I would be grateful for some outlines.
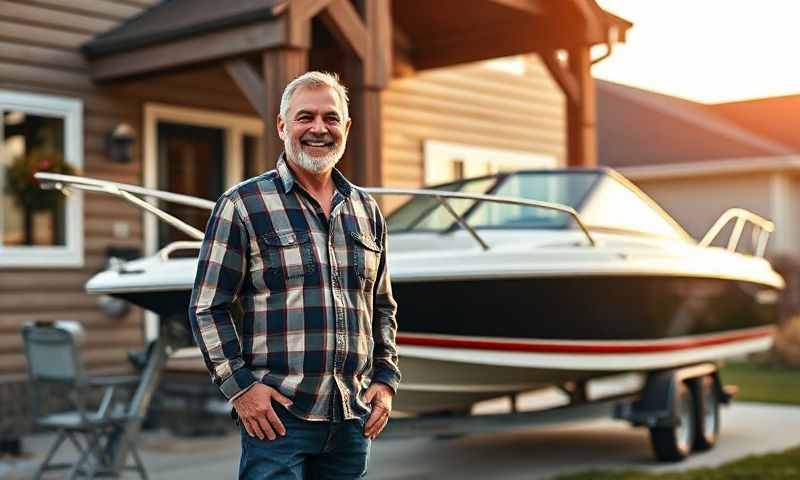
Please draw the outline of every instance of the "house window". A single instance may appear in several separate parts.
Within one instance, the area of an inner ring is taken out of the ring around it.
[[[78,100],[0,90],[0,266],[31,267],[81,267],[83,263],[82,226],[82,197],[79,191],[67,197],[55,191],[42,191],[32,177],[35,171],[51,171],[59,173],[78,173],[82,165],[82,103]]]
[[[554,168],[558,166],[557,159],[551,155],[512,150],[499,149],[429,140],[424,142],[424,153],[425,185],[434,185],[461,179],[493,174],[501,172],[529,169]]]

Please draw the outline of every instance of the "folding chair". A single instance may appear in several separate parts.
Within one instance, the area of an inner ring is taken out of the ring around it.
[[[50,323],[26,324],[22,329],[32,394],[32,406],[35,424],[43,428],[56,430],[59,434],[33,478],[40,479],[46,470],[69,469],[67,478],[106,476],[118,477],[120,470],[135,469],[144,480],[148,478],[134,441],[124,435],[127,408],[113,404],[115,387],[136,384],[139,378],[133,376],[97,378],[89,378],[80,360],[79,347],[84,333],[78,322],[58,321]],[[45,413],[42,407],[42,390],[45,385],[62,385],[69,390],[69,399],[74,409],[66,412]],[[79,457],[76,463],[50,464],[56,453],[65,440],[69,440],[78,450]],[[115,448],[119,448],[120,442],[124,442],[126,449],[134,459],[135,465],[115,467],[112,459]],[[87,409],[91,391],[98,386],[105,389],[98,409],[94,412]]]

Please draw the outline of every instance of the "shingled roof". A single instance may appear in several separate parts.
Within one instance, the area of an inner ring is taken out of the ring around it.
[[[712,111],[723,116],[729,120],[753,132],[779,141],[796,149],[800,149],[800,132],[797,126],[797,119],[800,112],[800,95],[790,95],[708,105]]]
[[[597,106],[598,160],[600,164],[615,167],[685,163],[749,157],[768,157],[792,154],[800,151],[796,146],[790,146],[766,136],[760,135],[726,118],[708,105],[597,79]]]
[[[275,17],[279,9],[288,0],[163,0],[163,1],[122,23],[116,27],[95,37],[81,47],[84,53],[91,58],[105,55],[124,50],[142,47],[222,29],[256,22]]]

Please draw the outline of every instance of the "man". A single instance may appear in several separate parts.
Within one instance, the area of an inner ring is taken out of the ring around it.
[[[395,341],[396,313],[386,261],[386,223],[374,199],[348,182],[334,166],[342,156],[351,124],[345,88],[330,74],[309,71],[288,84],[283,94],[276,127],[285,149],[275,169],[241,183],[221,196],[208,222],[189,309],[193,332],[213,380],[232,404],[243,429],[239,476],[243,479],[286,478],[356,478],[365,475],[370,442],[385,428],[400,378]],[[233,311],[241,312],[241,319],[234,319]]]

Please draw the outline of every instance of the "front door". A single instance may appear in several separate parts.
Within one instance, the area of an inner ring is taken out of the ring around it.
[[[225,129],[192,125],[163,121],[159,121],[157,127],[158,140],[157,177],[159,190],[188,195],[216,201],[225,189]],[[160,206],[174,216],[203,231],[205,227],[209,212],[197,208],[169,203],[165,203]],[[158,249],[176,240],[193,240],[183,233],[161,221],[158,227]]]
[[[144,116],[145,145],[144,152],[144,187],[194,196],[216,201],[225,190],[247,178],[261,173],[270,167],[271,162],[264,158],[263,131],[264,127],[260,119],[251,116],[215,111],[148,103],[145,107]],[[153,215],[144,215],[145,250],[149,256],[170,242],[189,239],[182,232],[159,221]],[[163,202],[159,202],[159,207],[204,232],[210,211]],[[158,318],[154,313],[146,312],[145,335],[148,340],[156,338],[158,331]],[[186,251],[187,255],[194,256],[198,252]]]

